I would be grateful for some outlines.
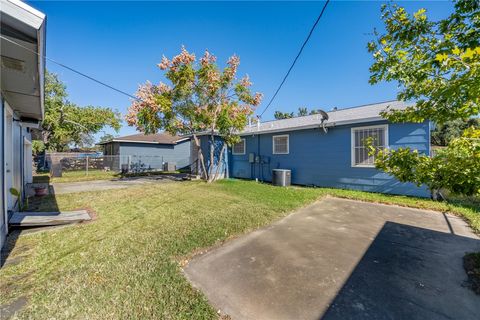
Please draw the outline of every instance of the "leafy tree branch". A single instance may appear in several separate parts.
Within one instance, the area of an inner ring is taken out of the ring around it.
[[[68,96],[65,85],[60,80],[57,75],[47,71],[45,78],[45,116],[42,124],[44,145],[46,149],[52,151],[64,151],[73,145],[80,145],[87,139],[91,140],[92,136],[108,126],[117,131],[121,128],[121,118],[120,114],[110,108],[93,106],[80,107],[68,101]]]

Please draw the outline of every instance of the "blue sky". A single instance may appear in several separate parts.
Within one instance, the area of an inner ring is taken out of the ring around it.
[[[241,57],[239,76],[248,73],[254,84],[253,90],[264,93],[264,100],[259,110],[263,110],[279,84],[325,2],[121,2],[29,1],[29,4],[47,14],[47,56],[133,95],[139,85],[147,80],[157,83],[163,79],[162,73],[156,66],[164,53],[168,58],[178,53],[181,45],[200,56],[207,47],[223,64],[233,52]],[[274,110],[294,111],[303,106],[328,110],[334,107],[341,108],[395,99],[397,90],[396,84],[392,83],[372,86],[368,84],[369,67],[373,60],[366,49],[367,42],[372,39],[371,31],[375,28],[382,30],[383,26],[380,18],[380,5],[386,1],[332,1],[284,86],[262,119],[272,119]],[[72,102],[82,105],[109,106],[125,114],[130,102],[129,98],[79,76],[52,63],[47,63],[48,68],[59,75],[66,84]],[[453,4],[448,1],[411,1],[398,3],[411,12],[423,7],[433,19],[445,17],[453,10]],[[118,134],[123,135],[135,133],[135,129],[124,125]]]

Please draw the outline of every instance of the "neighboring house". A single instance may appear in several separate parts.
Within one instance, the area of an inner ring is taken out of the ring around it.
[[[0,87],[1,98],[0,132],[1,142],[0,161],[2,165],[0,172],[1,189],[0,246],[3,246],[8,230],[8,223],[9,213],[18,209],[19,200],[9,192],[10,188],[18,189],[24,196],[24,185],[32,182],[31,129],[39,126],[39,122],[43,119],[44,110],[45,34],[45,15],[22,2],[15,0],[0,0],[1,39],[1,83]]]
[[[374,168],[374,158],[370,156],[363,142],[368,137],[374,137],[379,147],[395,148],[408,147],[430,155],[430,122],[416,123],[390,123],[380,116],[380,112],[386,109],[403,109],[407,106],[399,100],[327,112],[329,118],[324,124],[326,133],[322,126],[322,114],[266,122],[245,128],[240,134],[242,141],[229,149],[223,164],[225,174],[234,178],[256,179],[270,182],[272,178],[272,169],[291,169],[292,184],[312,186],[341,188],[386,193],[429,197],[429,191],[424,187],[418,187],[409,183],[401,183],[391,176]],[[207,137],[202,135],[202,151],[208,158],[208,146]]]
[[[190,155],[190,150],[191,146],[189,138],[174,136],[164,133],[145,135],[143,133],[120,137],[104,142],[98,144],[103,146],[104,156],[118,156],[112,157],[115,161],[118,159],[118,163],[111,161],[118,165],[129,164],[129,170],[135,170],[138,168],[158,170],[162,170],[164,163],[174,164],[178,170],[189,166],[191,162]]]

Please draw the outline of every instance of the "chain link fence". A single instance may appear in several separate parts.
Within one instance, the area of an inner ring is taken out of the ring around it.
[[[146,155],[104,155],[100,153],[47,153],[44,158],[40,161],[39,165],[42,169],[51,171],[52,176],[60,176],[64,173],[71,172],[83,173],[86,175],[102,172],[123,173],[121,174],[132,173],[142,173],[168,171],[174,171],[178,169],[176,163],[164,161],[164,157],[160,156]]]

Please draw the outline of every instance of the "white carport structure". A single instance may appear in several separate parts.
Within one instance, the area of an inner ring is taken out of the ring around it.
[[[0,0],[1,41],[0,45],[1,57],[1,79],[0,83],[1,99],[0,130],[1,139],[0,161],[3,167],[0,171],[1,191],[0,197],[1,201],[0,234],[0,247],[3,246],[8,230],[8,219],[11,213],[18,209],[19,200],[10,194],[10,187],[19,190],[24,196],[24,187],[26,183],[32,182],[31,141],[31,128],[38,127],[39,122],[43,119],[44,109],[45,35],[45,28],[46,18],[44,14],[18,0]]]

